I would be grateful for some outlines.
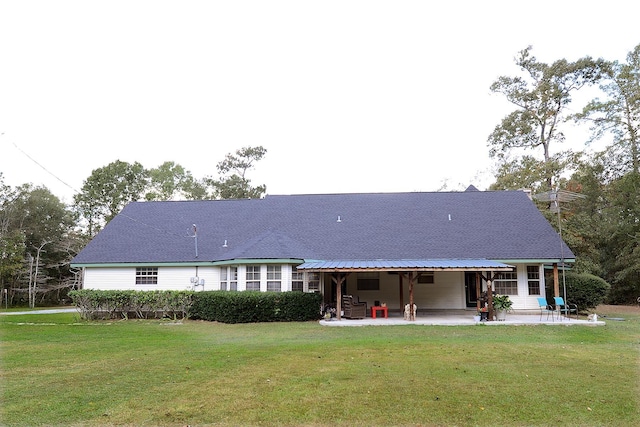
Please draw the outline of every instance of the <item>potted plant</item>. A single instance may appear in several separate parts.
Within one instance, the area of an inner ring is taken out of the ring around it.
[[[480,321],[484,321],[488,320],[488,310],[486,306],[483,306],[479,308],[476,314]]]
[[[504,320],[506,316],[506,312],[511,309],[513,303],[510,299],[508,295],[504,295],[496,294],[493,298],[493,307],[496,312],[496,316],[497,320]]]

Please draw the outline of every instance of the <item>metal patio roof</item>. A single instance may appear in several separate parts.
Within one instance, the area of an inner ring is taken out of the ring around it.
[[[499,262],[485,259],[426,259],[424,260],[341,260],[307,261],[297,267],[300,270],[322,272],[332,271],[336,272],[375,271],[511,271],[513,266]]]

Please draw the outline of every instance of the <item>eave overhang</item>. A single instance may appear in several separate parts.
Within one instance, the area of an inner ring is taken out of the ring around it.
[[[77,268],[84,268],[82,267],[94,268],[149,267],[180,267],[203,266],[212,266],[260,264],[298,264],[303,262],[303,259],[289,258],[271,258],[267,259],[259,258],[237,258],[239,259],[221,260],[214,261],[210,260],[175,262],[123,262],[101,263],[72,263],[70,267]]]
[[[406,271],[511,271],[513,266],[505,263],[484,259],[430,259],[428,260],[312,260],[306,261],[297,267],[297,269],[311,272],[351,272],[374,271],[395,271],[399,272]]]

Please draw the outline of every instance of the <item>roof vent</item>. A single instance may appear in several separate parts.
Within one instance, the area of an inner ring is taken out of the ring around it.
[[[222,246],[223,248],[227,248],[228,247],[227,242],[227,240],[225,239],[223,244]]]
[[[342,222],[341,217],[340,215],[337,216],[337,220],[336,222],[340,223]]]

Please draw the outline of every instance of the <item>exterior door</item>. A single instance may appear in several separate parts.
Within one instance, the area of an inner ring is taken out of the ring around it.
[[[478,298],[476,286],[476,272],[465,272],[465,284],[466,306],[469,307],[476,307]]]

